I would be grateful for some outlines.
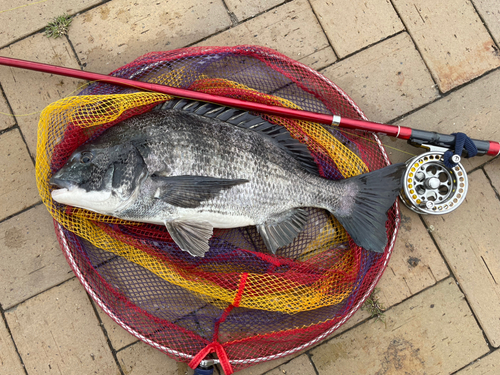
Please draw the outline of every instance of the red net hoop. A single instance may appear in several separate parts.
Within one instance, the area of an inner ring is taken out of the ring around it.
[[[255,229],[250,227],[215,231],[206,258],[194,258],[178,249],[164,228],[147,224],[129,223],[62,206],[44,198],[45,203],[55,218],[56,233],[69,263],[91,297],[112,319],[134,336],[177,360],[187,362],[194,368],[202,361],[220,363],[227,374],[257,363],[291,355],[323,340],[349,319],[371,293],[385,269],[393,248],[399,224],[399,211],[397,203],[390,209],[387,224],[388,245],[383,253],[368,252],[354,244],[333,217],[321,210],[309,209],[309,224],[291,245],[279,249],[276,256],[269,254]],[[317,72],[270,49],[253,46],[197,47],[148,54],[114,71],[111,75],[137,80],[158,83],[269,104],[295,107],[310,111],[358,119],[366,119],[360,109],[341,89]],[[40,191],[47,188],[47,178],[61,167],[76,147],[126,118],[146,111],[169,98],[161,95],[139,94],[136,90],[95,82],[80,93],[79,97],[66,100],[57,115],[46,113],[47,119],[39,130],[39,147],[45,150],[39,158],[47,158],[47,173],[38,170]],[[376,135],[360,131],[348,131],[269,116],[262,117],[286,127],[297,139],[308,144],[324,179],[339,179],[381,168],[390,163],[384,149]],[[102,117],[124,101],[131,104],[112,119],[88,127],[90,112]]]

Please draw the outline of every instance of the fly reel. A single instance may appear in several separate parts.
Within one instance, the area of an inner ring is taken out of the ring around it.
[[[457,165],[451,169],[446,166],[444,162],[444,151],[441,149],[433,148],[432,150],[411,159],[406,162],[407,168],[404,177],[404,182],[400,197],[404,204],[411,210],[419,214],[445,214],[451,212],[457,208],[465,199],[468,187],[468,181],[466,171],[460,163],[460,156],[454,155],[452,159]]]

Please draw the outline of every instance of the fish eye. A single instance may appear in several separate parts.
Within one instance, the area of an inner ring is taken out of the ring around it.
[[[80,158],[80,162],[85,164],[89,163],[92,159],[92,153],[88,152],[83,152]]]

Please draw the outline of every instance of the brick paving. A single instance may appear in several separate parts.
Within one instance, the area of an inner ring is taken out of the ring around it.
[[[446,133],[462,131],[475,138],[500,141],[500,91],[500,2],[493,0],[452,0],[440,3],[433,0],[290,0],[182,0],[151,1],[143,0],[51,0],[35,1],[5,0],[0,5],[0,55],[107,73],[147,52],[199,45],[256,44],[271,47],[324,73],[351,96],[371,120]],[[442,374],[473,375],[500,374],[500,163],[499,158],[479,157],[462,163],[470,175],[468,199],[459,209],[446,216],[420,216],[402,207],[402,224],[392,259],[379,285],[379,297],[385,308],[385,322],[377,321],[362,310],[323,343],[293,356],[256,365],[239,372],[246,375],[409,374]],[[193,374],[186,364],[176,362],[128,334],[93,304],[69,269],[58,246],[50,218],[37,194],[34,175],[37,118],[41,110],[53,101],[72,94],[80,84],[77,80],[0,67],[0,349],[0,375],[46,374]],[[44,37],[44,25],[65,12],[74,17],[68,36],[58,39]],[[401,141],[383,138],[393,162],[407,160],[408,156],[399,149],[414,154],[420,152]]]

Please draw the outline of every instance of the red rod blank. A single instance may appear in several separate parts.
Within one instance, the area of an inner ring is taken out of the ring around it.
[[[91,81],[96,81],[144,90],[146,91],[157,92],[183,98],[213,103],[221,105],[286,117],[325,124],[331,125],[335,116],[312,112],[267,105],[214,95],[178,88],[146,82],[132,80],[95,73],[69,68],[5,57],[0,57],[0,65],[2,65],[59,75]],[[341,118],[336,124],[342,128],[371,131],[406,140],[410,139],[412,134],[412,129],[407,127],[403,127],[347,118]],[[488,150],[484,150],[487,154],[495,156],[500,154],[500,143],[489,140],[489,146]]]

